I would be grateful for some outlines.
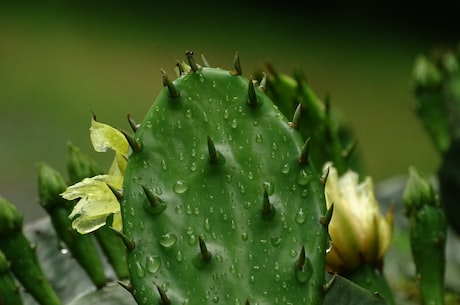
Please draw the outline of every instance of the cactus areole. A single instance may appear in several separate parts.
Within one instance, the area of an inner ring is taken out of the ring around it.
[[[198,65],[188,52],[188,65],[179,64],[180,76],[172,82],[163,71],[164,87],[129,142],[132,148],[125,175],[121,205],[124,234],[134,245],[128,249],[128,261],[130,272],[130,285],[126,286],[139,304],[322,304],[324,279],[325,253],[328,243],[327,224],[321,221],[326,213],[323,182],[308,156],[308,148],[297,131],[291,128],[288,121],[254,82],[242,76],[239,59],[235,57],[235,67],[231,71]]]

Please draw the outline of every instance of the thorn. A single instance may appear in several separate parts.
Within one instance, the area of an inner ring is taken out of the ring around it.
[[[163,86],[165,86],[168,88],[169,96],[172,98],[178,98],[180,95],[180,93],[176,86],[173,83],[168,77],[166,72],[162,69],[160,69],[160,70],[162,74],[163,82]]]
[[[132,284],[130,283],[126,284],[119,280],[120,281],[117,281],[118,284],[125,289],[130,293],[132,294],[133,290]]]
[[[303,107],[301,103],[299,103],[295,110],[293,118],[291,122],[289,122],[290,127],[296,130],[299,130],[300,118]]]
[[[160,304],[163,305],[170,305],[171,303],[170,299],[167,296],[165,291],[158,285],[156,285],[158,291],[160,296]]]
[[[242,75],[242,72],[238,50],[235,54],[235,55],[233,63],[233,68],[230,72],[231,74],[235,76]]]
[[[276,211],[273,205],[273,204],[270,203],[269,198],[268,192],[266,188],[264,188],[263,201],[262,213],[262,217],[267,220],[271,220],[273,217]]]
[[[224,159],[221,153],[216,150],[215,145],[211,137],[208,134],[207,139],[208,148],[209,156],[209,160],[211,164],[216,164],[223,163]]]
[[[334,282],[337,276],[337,273],[334,273],[328,282],[326,282],[323,286],[323,291],[326,292],[330,289]]]
[[[176,67],[178,68],[179,72],[179,76],[181,76],[185,74],[185,71],[181,62],[180,61],[176,61]]]
[[[252,75],[249,80],[248,89],[248,97],[247,102],[249,106],[254,107],[258,106],[259,104],[259,102],[258,102],[255,90]]]
[[[191,51],[186,51],[185,55],[187,56],[188,62],[191,68],[192,72],[196,73],[199,69],[199,67],[196,63],[193,57],[193,52]]]
[[[133,152],[140,152],[142,149],[142,142],[139,140],[134,138],[134,136],[133,136],[122,129],[119,130],[122,132],[126,139]]]
[[[310,146],[310,138],[307,138],[307,139],[304,144],[302,148],[302,150],[298,160],[300,164],[308,164],[309,160]]]
[[[124,244],[129,252],[131,251],[135,248],[135,244],[134,240],[129,239],[129,237],[125,235],[125,234],[120,231],[117,230],[111,226],[108,226],[109,228],[117,234],[117,236],[121,238]]]
[[[306,247],[302,246],[299,256],[295,264],[295,265],[298,270],[303,270],[305,265],[306,257],[305,248]]]
[[[108,183],[106,183],[107,186],[115,196],[119,202],[121,201],[123,197],[123,193],[122,190],[117,189],[110,184]]]
[[[327,210],[325,215],[320,217],[320,222],[327,230],[329,225],[329,224],[332,218],[334,206],[334,203],[331,203],[331,205]]]
[[[326,185],[328,176],[330,171],[330,166],[328,166],[326,170],[320,178],[320,181],[324,187]]]
[[[141,185],[142,188],[145,194],[147,199],[147,203],[145,204],[144,205],[144,209],[148,212],[155,215],[159,214],[165,210],[166,208],[166,204],[158,197],[153,194],[145,185]]]
[[[140,124],[138,124],[134,121],[135,120],[131,118],[131,115],[128,111],[127,117],[129,124],[133,131],[134,132],[138,131],[137,130],[140,126]]]
[[[249,299],[246,299],[245,304],[246,305],[250,305]]]
[[[203,54],[201,54],[201,59],[204,67],[210,67],[210,66],[207,60]]]
[[[201,257],[204,262],[208,262],[211,260],[212,256],[212,255],[208,250],[206,245],[202,237],[200,235],[199,238],[199,243],[201,255]]]

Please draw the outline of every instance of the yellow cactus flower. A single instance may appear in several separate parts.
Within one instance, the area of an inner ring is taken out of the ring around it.
[[[80,233],[84,234],[96,230],[106,224],[107,217],[113,214],[113,221],[112,226],[116,229],[122,231],[122,222],[119,202],[109,186],[121,190],[129,152],[129,145],[123,134],[118,130],[106,124],[98,122],[93,118],[91,123],[90,134],[90,138],[94,148],[98,152],[104,152],[110,149],[115,151],[115,158],[109,170],[108,174],[83,179],[82,181],[68,187],[61,195],[64,199],[71,200],[80,199],[69,216],[73,221],[71,226]]]
[[[386,216],[382,215],[377,201],[374,194],[374,186],[371,177],[367,177],[360,184],[358,174],[350,170],[339,177],[338,173],[331,163],[327,163],[324,169],[329,171],[325,189],[325,195],[328,208],[333,204],[333,212],[331,221],[329,225],[329,232],[332,242],[332,247],[327,255],[327,267],[328,271],[344,274],[350,273],[363,264],[369,264],[380,268],[385,253],[390,246],[393,228],[393,208],[389,210]]]

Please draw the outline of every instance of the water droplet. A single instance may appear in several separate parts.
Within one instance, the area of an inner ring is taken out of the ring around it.
[[[297,177],[297,183],[302,186],[303,186],[307,185],[310,181],[311,179],[305,169],[301,169]]]
[[[244,231],[241,235],[241,239],[244,241],[247,241],[248,239],[248,234],[245,232]]]
[[[178,262],[182,262],[183,260],[183,255],[181,250],[179,250],[176,255],[176,259]]]
[[[250,275],[250,278],[249,279],[251,283],[254,283],[255,281],[255,276],[254,275]]]
[[[165,160],[163,159],[161,162],[161,167],[164,171],[165,170],[167,169],[167,165]]]
[[[175,211],[177,214],[181,214],[182,212],[182,205],[178,204],[180,205],[178,205],[175,207]]]
[[[195,245],[197,242],[197,238],[195,234],[191,234],[189,237],[188,242],[191,245]]]
[[[161,187],[157,187],[156,186],[155,191],[157,195],[162,195],[163,191]]]
[[[290,167],[289,163],[287,163],[283,165],[282,170],[281,170],[283,174],[287,174],[289,172],[290,168]]]
[[[273,142],[272,145],[272,149],[274,150],[278,150],[278,146],[277,143]]]
[[[297,251],[295,249],[291,249],[289,253],[291,257],[296,257],[297,255]]]
[[[201,113],[203,114],[204,123],[205,121],[206,123],[209,122],[209,119],[206,112]]]
[[[192,162],[190,166],[190,171],[194,172],[195,170],[196,172],[197,167],[197,163],[196,162]]]
[[[180,194],[186,192],[189,188],[188,184],[186,182],[182,180],[177,180],[173,187],[173,191],[178,194]]]
[[[297,265],[295,268],[295,275],[298,282],[303,284],[307,282],[313,273],[312,266],[310,259],[307,257],[303,266],[300,269]]]
[[[147,272],[152,273],[150,274],[156,273],[159,269],[161,265],[161,258],[158,256],[147,256],[146,261],[146,268]]]
[[[263,141],[263,136],[260,134],[256,134],[255,139],[256,142],[258,143],[262,143]]]
[[[212,300],[213,300],[213,302],[217,304],[219,301],[219,297],[218,296],[214,296]]]
[[[304,223],[306,219],[306,215],[303,210],[304,209],[300,208],[297,213],[295,217],[295,219],[296,223],[301,224],[303,224]]]
[[[280,244],[282,240],[280,237],[272,237],[271,240],[271,245],[275,247],[278,247]]]
[[[231,123],[231,126],[234,130],[238,125],[238,123],[236,119],[233,119]]]
[[[135,272],[138,277],[141,278],[145,277],[145,270],[143,266],[141,265],[139,261],[136,261],[135,264]]]
[[[231,272],[229,273],[236,274],[236,269],[235,265],[232,264],[230,267],[229,271]]]
[[[69,253],[69,250],[66,245],[63,241],[59,240],[58,245],[59,250],[61,254],[65,254],[64,255]]]
[[[229,183],[233,182],[232,181],[232,175],[226,175],[226,181]]]
[[[191,118],[192,116],[192,114],[191,109],[187,109],[185,115],[187,118]]]
[[[227,108],[226,110],[225,108],[224,113],[223,115],[224,119],[228,119],[229,117],[229,113]]]
[[[166,233],[161,236],[160,241],[159,241],[162,246],[166,248],[172,247],[176,242],[177,241],[177,237],[175,234],[171,233]]]
[[[146,169],[150,167],[150,165],[145,159],[143,162],[143,168]]]
[[[204,222],[204,226],[205,230],[209,232],[211,229],[210,223],[209,222],[209,218],[206,218]]]
[[[274,193],[275,185],[275,184],[271,182],[265,181],[263,184],[264,189],[266,190],[268,195],[272,195]]]
[[[254,176],[254,175],[251,171],[249,172],[248,173],[248,178],[249,180],[253,180]]]

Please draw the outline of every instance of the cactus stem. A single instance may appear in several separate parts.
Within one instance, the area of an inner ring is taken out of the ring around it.
[[[300,130],[299,129],[300,118],[302,110],[303,107],[301,103],[299,103],[295,110],[293,118],[291,122],[289,122],[290,127],[296,130]]]
[[[147,200],[146,204],[144,205],[144,209],[148,212],[155,215],[159,214],[165,210],[166,208],[166,204],[158,197],[153,194],[145,185],[141,185],[142,188],[146,196]]]
[[[302,148],[302,150],[298,160],[300,164],[307,164],[309,160],[310,146],[310,138],[307,138],[307,139],[304,144]]]
[[[120,130],[125,137],[127,141],[133,152],[137,152],[136,153],[141,151],[143,146],[141,141],[137,139],[135,139],[135,137],[124,130],[122,129],[120,129]]]
[[[158,291],[160,296],[160,304],[163,305],[170,305],[171,303],[170,299],[167,296],[165,291],[158,285],[156,285]]]
[[[254,86],[254,84],[252,76],[251,76],[249,80],[248,91],[248,97],[247,102],[249,106],[254,107],[258,106],[259,104],[256,94]]]
[[[337,273],[334,273],[330,279],[330,280],[326,282],[323,286],[324,293],[325,292],[326,292],[330,289],[334,282],[337,276]]]
[[[302,246],[299,256],[295,264],[296,268],[299,270],[303,270],[305,264],[306,258],[305,248],[306,247]]]
[[[133,288],[131,283],[129,283],[127,284],[121,281],[117,281],[118,284],[126,290],[132,294],[133,292]]]
[[[191,51],[186,51],[185,55],[187,56],[187,59],[191,69],[194,73],[198,71],[199,70],[199,66],[196,63],[193,57],[193,52]]]
[[[205,58],[204,54],[201,54],[201,58],[203,66],[206,67],[210,67],[210,65],[206,58]]]
[[[167,75],[166,70],[165,72],[162,68],[161,70],[160,68],[161,74],[162,72],[163,86],[165,86],[168,88],[169,96],[174,99],[174,98],[178,98],[180,96],[180,92],[179,91],[174,84],[169,78]],[[180,68],[179,69],[180,71]]]
[[[211,260],[212,256],[211,252],[208,250],[205,242],[202,237],[203,236],[199,236],[199,242],[201,257],[204,262],[208,262]]]
[[[118,201],[121,201],[123,197],[123,195],[122,191],[117,189],[110,184],[108,183],[106,183],[107,186],[113,194],[114,194]]]
[[[128,251],[130,251],[134,250],[135,246],[135,244],[134,240],[131,239],[120,231],[110,226],[109,227],[110,229],[115,232],[118,237],[120,237]]]
[[[269,198],[268,192],[266,188],[264,188],[263,201],[262,213],[262,217],[267,220],[268,220],[272,219],[275,213],[275,209],[273,205],[273,204],[270,203]]]
[[[334,206],[333,202],[330,207],[327,210],[325,215],[320,218],[320,223],[326,228],[328,228],[328,226],[332,218],[333,210]]]
[[[240,58],[238,52],[236,52],[235,55],[233,63],[233,70],[230,71],[231,74],[235,76],[242,75],[242,71],[240,62]]]
[[[216,150],[215,145],[211,137],[208,134],[207,141],[209,156],[209,160],[211,164],[218,164],[223,163],[224,160],[222,154],[218,151]]]
[[[136,123],[134,119],[132,119],[131,115],[128,111],[127,117],[129,124],[133,131],[134,132],[138,131],[137,130],[140,126],[140,124]]]

